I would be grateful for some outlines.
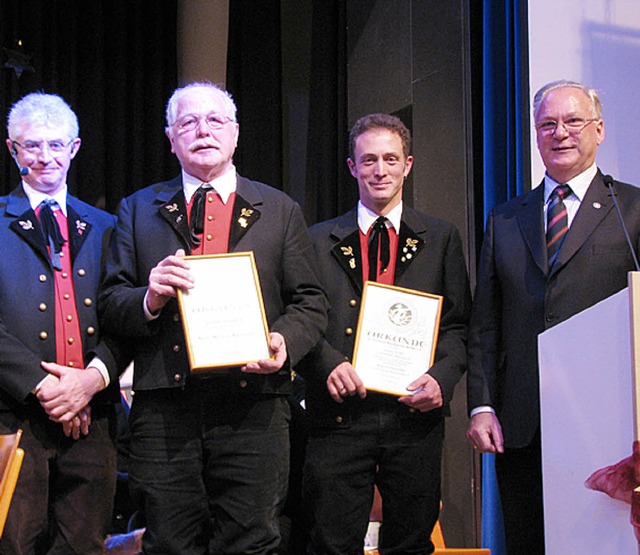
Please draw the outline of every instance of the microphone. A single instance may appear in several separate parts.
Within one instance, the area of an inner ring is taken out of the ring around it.
[[[12,152],[12,156],[19,170],[19,174],[22,176],[27,176],[30,172],[30,171],[29,167],[23,166],[25,167],[21,166],[20,165],[17,159],[17,151],[14,145]]]
[[[622,214],[613,189],[613,178],[608,174],[603,177],[604,184],[608,189],[612,198],[621,226],[631,254],[633,259],[636,271],[640,271],[640,266],[627,229],[623,219]]]

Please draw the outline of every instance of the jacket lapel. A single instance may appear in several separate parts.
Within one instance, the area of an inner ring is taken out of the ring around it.
[[[231,222],[229,238],[229,251],[233,250],[244,235],[259,219],[261,214],[260,210],[243,197],[236,191],[235,199]]]
[[[413,213],[409,207],[404,207],[401,223],[395,269],[395,283],[398,283],[404,272],[415,259],[416,255],[425,247],[426,241],[421,237],[426,235],[426,230],[423,224],[417,218],[413,218]]]
[[[71,261],[75,260],[84,242],[88,236],[93,225],[89,222],[75,210],[71,199],[67,196],[67,223]]]
[[[524,197],[517,215],[517,220],[523,239],[527,246],[535,263],[545,275],[548,273],[547,262],[547,256],[543,218],[544,185],[542,183]]]
[[[30,245],[32,249],[50,264],[50,261],[42,229],[33,209],[31,209],[29,202],[20,185],[8,196],[6,211],[7,216],[15,218],[9,225],[10,229],[14,232]]]
[[[602,176],[599,171],[588,188],[566,236],[564,243],[561,248],[551,274],[554,274],[572,258],[582,246],[588,238],[606,217],[613,208],[613,203],[603,182]]]
[[[155,202],[158,206],[158,213],[173,229],[183,241],[186,252],[191,252],[191,247],[186,206],[181,177],[178,177],[168,183],[168,187],[157,195]]]
[[[331,236],[335,243],[332,248],[332,254],[348,277],[352,283],[357,292],[361,293],[363,288],[362,271],[362,255],[361,251],[359,230],[357,224],[357,210],[355,208],[340,218],[339,218],[331,232]]]

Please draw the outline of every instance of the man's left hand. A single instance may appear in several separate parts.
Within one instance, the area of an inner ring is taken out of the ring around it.
[[[91,366],[85,369],[73,368],[49,362],[41,362],[42,367],[50,373],[58,378],[58,380],[45,380],[36,395],[41,404],[51,419],[57,422],[70,422],[90,402],[94,395],[105,387],[104,379],[98,369]]]
[[[72,437],[73,439],[78,440],[82,434],[85,436],[89,434],[89,427],[91,423],[91,406],[88,405],[82,409],[68,422],[62,422],[63,430],[64,434],[68,437]]]
[[[287,351],[284,337],[279,332],[272,332],[270,335],[270,344],[269,346],[274,358],[260,360],[256,362],[250,362],[240,370],[244,372],[264,374],[270,374],[279,371],[285,363],[287,358]]]
[[[424,374],[411,383],[406,389],[412,393],[408,395],[400,397],[398,401],[403,403],[410,407],[424,413],[443,406],[443,400],[441,388],[437,380],[428,374]]]

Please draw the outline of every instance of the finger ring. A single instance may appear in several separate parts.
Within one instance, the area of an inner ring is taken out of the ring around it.
[[[341,387],[339,391],[342,393],[346,392],[346,388],[345,387]]]

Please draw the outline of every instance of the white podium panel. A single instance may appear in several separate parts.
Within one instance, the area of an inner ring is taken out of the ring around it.
[[[625,289],[549,330],[539,336],[541,416],[546,548],[547,555],[589,554],[638,554],[638,547],[630,521],[631,505],[585,486],[585,482],[595,471],[615,464],[632,454],[634,430],[629,308],[629,290]]]

